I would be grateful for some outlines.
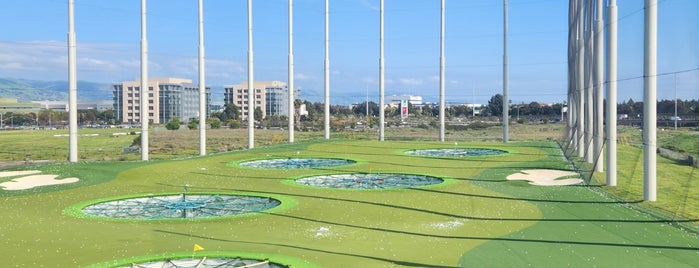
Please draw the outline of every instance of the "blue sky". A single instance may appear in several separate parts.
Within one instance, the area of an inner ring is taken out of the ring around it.
[[[546,103],[564,101],[566,94],[567,0],[509,0],[510,97],[514,103],[536,101]],[[476,1],[446,0],[446,101],[485,103],[493,95],[502,92],[502,1]],[[22,0],[3,4],[0,41],[0,76],[42,80],[67,80],[67,0]],[[385,0],[385,42],[386,94],[405,94],[422,95],[426,101],[437,101],[439,89],[439,0]],[[140,0],[75,0],[79,80],[108,83],[132,80],[139,76],[140,20]],[[372,100],[378,101],[379,0],[331,0],[330,27],[331,102],[341,104],[363,101],[367,89]],[[183,77],[197,82],[197,0],[148,0],[149,73],[151,77]],[[222,85],[237,84],[247,79],[247,0],[205,0],[206,83],[214,87],[215,99],[221,99]],[[659,6],[659,73],[694,70],[678,74],[678,98],[699,99],[699,15],[699,0],[661,0]],[[323,100],[324,0],[294,0],[295,85],[302,89],[301,98],[316,101]],[[255,80],[287,80],[287,0],[255,0],[253,4],[255,68]],[[619,0],[619,80],[619,100],[642,100],[643,48],[643,0]],[[674,75],[660,76],[658,98],[674,99]]]

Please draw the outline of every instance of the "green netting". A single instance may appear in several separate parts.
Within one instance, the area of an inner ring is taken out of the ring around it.
[[[241,166],[255,168],[280,169],[293,169],[314,168],[329,167],[353,164],[355,161],[344,159],[322,158],[281,158],[277,159],[269,159],[248,161],[240,163]]]
[[[278,200],[267,197],[250,196],[228,195],[214,195],[196,194],[192,195],[185,193],[178,195],[150,196],[117,200],[93,204],[82,209],[83,213],[96,216],[115,218],[150,219],[202,218],[227,216],[236,215],[266,210],[277,206],[282,203]]]
[[[495,149],[481,148],[456,148],[452,149],[428,149],[412,150],[404,152],[409,155],[423,156],[430,157],[465,157],[486,156],[506,154],[507,151]]]
[[[187,258],[186,259],[170,260],[155,261],[124,266],[119,267],[142,268],[214,268],[212,267],[221,268],[244,267],[267,268],[284,268],[289,266],[274,263],[262,260],[235,258],[203,258],[199,259]]]
[[[361,173],[357,174],[347,174],[327,175],[307,177],[296,180],[297,183],[312,186],[328,188],[363,189],[379,189],[402,188],[417,187],[442,183],[444,181],[439,178],[421,175],[403,174],[370,174]]]

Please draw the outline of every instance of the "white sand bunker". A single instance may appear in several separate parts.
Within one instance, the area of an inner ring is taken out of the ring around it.
[[[559,186],[579,184],[584,181],[582,179],[578,178],[579,174],[571,171],[554,170],[546,169],[533,169],[529,170],[523,170],[518,173],[510,174],[512,175],[507,176],[507,180],[524,180],[529,181],[529,184],[543,186]]]
[[[6,177],[23,176],[6,182],[0,183],[0,187],[1,187],[5,190],[23,190],[30,189],[36,187],[52,185],[72,183],[78,182],[80,180],[77,178],[73,178],[55,179],[59,175],[43,174],[38,174],[42,171],[35,170],[31,170],[27,171],[20,171],[0,172],[0,178]]]

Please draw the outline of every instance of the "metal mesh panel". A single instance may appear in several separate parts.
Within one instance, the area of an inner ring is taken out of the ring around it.
[[[235,215],[261,211],[275,207],[282,203],[278,200],[266,197],[227,195],[191,195],[184,193],[180,195],[152,196],[118,200],[94,204],[83,208],[84,213],[91,215],[114,218],[153,219],[198,218],[216,217]]]
[[[406,152],[406,154],[411,155],[431,157],[464,157],[485,156],[506,154],[507,152],[502,150],[482,148],[455,148],[453,149],[433,149],[411,150]]]
[[[249,161],[240,163],[241,166],[255,168],[282,169],[295,169],[314,168],[329,167],[353,164],[355,162],[351,160],[342,159],[320,158],[287,158],[281,159],[270,159]]]
[[[308,177],[296,180],[297,183],[312,186],[330,188],[363,189],[375,189],[402,188],[417,187],[442,183],[444,181],[439,178],[421,175],[401,174],[365,174],[350,174],[328,175]]]
[[[128,266],[122,266],[120,267],[141,268],[214,268],[212,267],[220,268],[243,267],[268,268],[283,268],[288,266],[283,265],[261,260],[234,258],[207,258],[197,259],[187,258],[187,259],[155,261],[136,264],[132,264]]]

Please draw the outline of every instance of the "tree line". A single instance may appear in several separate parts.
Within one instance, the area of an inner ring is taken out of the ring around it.
[[[37,126],[52,126],[61,127],[68,124],[68,111],[44,109],[38,112],[10,112],[0,113],[0,125],[4,127]],[[371,101],[348,106],[342,105],[330,105],[330,112],[334,120],[355,123],[364,121],[368,124],[375,124],[380,112],[378,103]],[[544,104],[537,102],[510,104],[509,113],[511,117],[522,116],[559,117],[566,103]],[[662,116],[672,116],[677,108],[677,114],[681,117],[699,117],[699,99],[687,100],[664,100],[657,101],[657,115]],[[211,112],[210,116],[207,120],[207,124],[214,128],[225,126],[233,128],[242,127],[241,109],[234,104],[230,103],[225,105],[223,110]],[[121,124],[113,110],[103,110],[85,109],[78,111],[78,124],[82,126],[101,126]],[[324,106],[323,102],[311,102],[307,100],[296,100],[294,105],[297,109],[304,104],[308,114],[301,116],[295,115],[295,121],[301,123],[310,123],[311,126],[322,125]],[[288,121],[286,116],[270,115],[263,119],[261,107],[255,107],[254,116],[257,127],[284,127]],[[491,116],[502,116],[503,98],[502,94],[496,94],[490,98],[487,104],[480,108],[476,116],[484,117]],[[409,117],[418,118],[433,118],[438,116],[440,110],[438,105],[416,105],[408,104]],[[631,117],[641,117],[643,113],[643,102],[630,100],[618,103],[617,110],[618,114],[625,114]],[[445,115],[450,118],[455,117],[469,117],[474,114],[473,107],[463,104],[458,105],[450,105],[445,108]],[[395,118],[400,117],[400,107],[392,106],[384,110],[386,118]],[[170,127],[186,123],[190,129],[196,129],[198,125],[198,117],[186,122],[174,122]]]

